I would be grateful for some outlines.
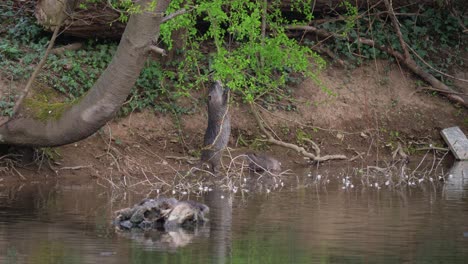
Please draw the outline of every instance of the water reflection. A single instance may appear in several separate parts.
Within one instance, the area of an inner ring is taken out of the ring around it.
[[[447,182],[444,187],[444,191],[446,196],[446,199],[451,200],[459,200],[464,198],[468,198],[468,161],[456,161],[450,169],[449,174],[447,178]]]
[[[144,197],[134,193],[119,195],[93,184],[65,186],[56,182],[0,188],[0,263],[217,263],[449,263],[464,263],[468,257],[468,204],[465,174],[459,174],[456,166],[446,185],[441,187],[419,188],[408,188],[397,191],[381,190],[365,188],[341,189],[341,181],[317,188],[286,188],[282,191],[252,195],[246,198],[230,196],[217,190],[197,198],[210,207],[209,222],[192,231],[182,229],[171,232],[150,231],[116,232],[111,224],[112,214],[115,210],[133,205]],[[457,175],[462,177],[462,185],[458,184]]]

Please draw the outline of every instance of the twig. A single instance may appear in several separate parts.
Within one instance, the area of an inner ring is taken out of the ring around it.
[[[449,149],[440,147],[428,146],[430,147],[425,147],[414,149],[417,151],[435,150],[436,151],[449,151]]]
[[[409,157],[404,151],[400,143],[401,142],[398,142],[397,147],[395,150],[392,154],[392,158],[395,159],[397,154],[401,156],[403,160],[405,160],[407,162],[409,161]]]
[[[397,35],[401,47],[403,51],[403,55],[404,61],[412,59],[411,58],[409,52],[407,48],[400,29],[399,23],[396,17],[393,9],[392,2],[388,0],[384,0],[385,4],[390,15],[391,20]]]
[[[457,77],[447,74],[437,69],[436,69],[428,63],[421,57],[419,55],[411,46],[407,45],[407,46],[418,59],[427,66],[434,71],[449,78],[457,80],[463,82],[468,82],[468,80],[466,79],[457,78]],[[456,94],[456,92],[454,92],[452,93]]]
[[[320,53],[324,53],[330,57],[332,59],[343,67],[349,66],[347,62],[341,59],[329,49],[325,47],[319,46],[314,46],[316,47],[312,47],[312,49]]]
[[[164,17],[162,19],[161,23],[167,22],[167,21],[172,19],[180,15],[184,14],[188,12],[185,8],[183,8],[179,10]]]
[[[173,159],[178,161],[183,160],[192,165],[195,163],[193,162],[199,160],[199,159],[191,157],[187,157],[171,156],[164,156],[168,159]]]
[[[22,180],[26,180],[25,176],[22,175],[15,167],[16,166],[12,166],[12,169],[20,176]]]
[[[12,112],[14,116],[17,112],[19,107],[29,92],[33,83],[44,65],[51,50],[54,45],[55,41],[60,30],[60,28],[62,24],[65,19],[65,15],[63,13],[59,22],[58,24],[57,24],[45,53],[41,60],[36,67],[33,73],[29,79],[21,95],[15,104],[15,105],[12,111]]]
[[[92,165],[87,165],[85,166],[79,166],[67,167],[63,167],[57,169],[59,170],[77,170],[85,168],[90,168],[94,166]]]
[[[410,58],[406,59],[404,55],[394,50],[387,46],[383,45],[378,45],[372,40],[360,37],[356,39],[348,39],[349,43],[350,42],[356,41],[366,45],[374,47],[393,56],[394,57],[403,64],[414,73],[420,76],[421,78],[444,94],[449,99],[466,107],[468,107],[468,102],[462,97],[456,94],[453,90],[437,79],[432,75],[426,72],[420,67],[416,64],[414,60]],[[315,27],[309,26],[286,26],[287,29],[299,30],[303,30],[313,32],[318,35],[322,37],[327,38],[331,37],[340,38],[341,36]]]
[[[347,159],[347,157],[343,155],[333,155],[319,156],[309,152],[305,150],[305,148],[297,146],[297,145],[290,143],[285,142],[274,138],[269,131],[267,131],[263,124],[259,115],[253,104],[250,104],[250,107],[253,114],[261,131],[267,136],[267,141],[273,144],[284,147],[294,150],[302,155],[311,159],[311,160],[318,161],[324,161],[334,159]]]

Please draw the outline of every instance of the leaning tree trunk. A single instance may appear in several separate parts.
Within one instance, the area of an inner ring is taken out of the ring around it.
[[[39,120],[19,114],[0,126],[0,144],[42,146],[58,146],[76,142],[93,134],[108,121],[113,117],[127,97],[147,59],[150,45],[159,31],[164,12],[169,4],[170,0],[158,0],[155,12],[144,11],[140,14],[131,15],[117,50],[111,62],[92,88],[77,104],[70,105],[60,116],[46,120]],[[141,0],[139,4],[146,7],[152,0]],[[141,10],[146,10],[142,6]]]

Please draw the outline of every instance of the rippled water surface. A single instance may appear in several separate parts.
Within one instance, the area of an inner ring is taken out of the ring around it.
[[[411,188],[399,191],[371,188],[356,188],[344,190],[338,185],[329,184],[326,188],[285,188],[277,192],[232,197],[215,191],[196,198],[211,207],[210,222],[192,232],[183,230],[167,233],[157,231],[147,232],[116,232],[110,223],[113,211],[133,204],[141,199],[143,195],[131,193],[113,192],[97,185],[67,185],[55,182],[31,184],[0,188],[0,263],[334,263],[468,263],[468,176],[456,175],[443,186],[435,187],[429,184],[426,188]]]

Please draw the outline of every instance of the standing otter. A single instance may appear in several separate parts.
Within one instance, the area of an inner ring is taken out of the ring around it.
[[[202,150],[201,162],[208,164],[212,173],[217,174],[220,163],[222,152],[227,145],[229,140],[231,127],[229,111],[229,88],[223,89],[222,81],[215,81],[215,83],[210,87],[208,97],[208,124],[204,138],[204,146]]]

